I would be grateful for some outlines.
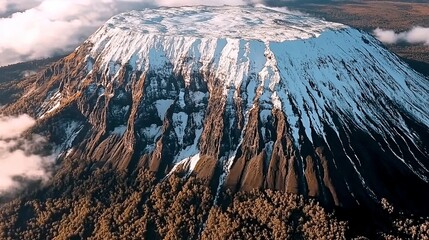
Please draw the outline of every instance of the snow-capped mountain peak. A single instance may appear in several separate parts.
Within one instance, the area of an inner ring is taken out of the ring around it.
[[[69,129],[55,134],[68,136],[65,148],[79,149],[73,153],[68,152],[68,156],[105,162],[121,169],[147,168],[162,177],[175,170],[184,170],[201,178],[231,189],[273,188],[319,198],[334,205],[349,204],[392,196],[396,199],[412,198],[418,203],[423,203],[416,192],[408,188],[408,182],[429,190],[429,156],[428,152],[429,120],[429,81],[411,69],[396,56],[385,49],[370,34],[339,24],[331,23],[298,13],[279,11],[262,7],[182,7],[128,12],[113,17],[71,55],[60,62],[39,82],[45,82],[33,94],[25,97],[39,104],[39,116],[43,116],[42,120],[68,125],[59,129]],[[63,121],[53,121],[70,111],[74,113]]]

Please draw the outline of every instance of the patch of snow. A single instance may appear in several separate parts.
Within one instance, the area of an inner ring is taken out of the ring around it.
[[[48,95],[47,100],[45,100],[41,107],[41,112],[39,112],[40,117],[39,118],[41,119],[45,117],[45,115],[54,111],[60,107],[61,105],[62,93],[57,89],[54,90],[48,93]]]
[[[83,127],[82,123],[74,121],[72,121],[68,123],[65,128],[65,135],[67,140],[64,143],[65,148],[68,148],[72,146],[72,143],[79,133],[83,128]]]
[[[200,158],[200,156],[201,155],[197,154],[193,156],[192,156],[189,161],[189,171],[193,171]]]
[[[74,149],[73,147],[73,143],[75,140],[77,136],[82,130],[84,127],[82,123],[80,122],[75,121],[71,121],[63,124],[64,134],[64,139],[63,143],[56,147],[54,151],[57,155],[59,157],[64,156],[68,156],[73,153]]]
[[[51,107],[50,109],[45,112],[48,113],[52,112],[61,106],[61,104],[58,100],[53,107],[52,105],[52,109]]]
[[[265,165],[267,166],[269,165],[269,161],[271,160],[273,150],[274,142],[272,141],[268,141],[270,142],[266,143],[265,148],[266,154]]]
[[[154,142],[157,137],[158,136],[159,136],[162,126],[157,126],[156,124],[152,124],[150,127],[144,128],[142,129],[142,133],[143,133],[146,139],[146,140]]]
[[[90,55],[88,55],[86,56],[84,61],[86,62],[86,69],[88,73],[88,74],[92,72],[93,68],[94,61]]]
[[[67,150],[65,156],[66,157],[70,156],[74,151],[74,148],[71,148]]]
[[[203,106],[204,102],[203,104],[204,99],[208,97],[208,94],[203,92],[198,91],[194,92],[191,91],[190,93],[190,97],[194,103],[195,103],[197,107],[202,106]]]
[[[154,151],[155,150],[156,142],[157,138],[161,135],[162,131],[162,126],[158,126],[155,124],[153,124],[149,127],[145,127],[147,128],[140,129],[140,134],[142,134],[143,135],[145,140],[147,143],[147,145],[143,151],[145,153],[149,153]]]
[[[112,134],[120,136],[123,136],[127,129],[127,126],[123,125],[122,125],[115,127],[113,131],[110,133]]]
[[[167,111],[171,106],[174,102],[174,100],[170,99],[161,99],[163,100],[159,100],[155,101],[155,106],[157,110],[159,118],[164,121],[165,115]]]
[[[180,91],[179,96],[178,103],[179,101],[179,105],[182,109],[183,108],[186,106],[184,96],[185,98],[185,93],[184,91]]]
[[[183,138],[185,134],[185,130],[187,125],[188,117],[188,115],[187,114],[183,112],[178,112],[180,113],[173,113],[172,119],[173,123],[173,127],[177,137],[179,145],[182,145],[183,143]]]
[[[202,128],[199,129],[195,130],[195,134],[196,136],[194,140],[193,144],[187,147],[181,151],[179,153],[175,158],[174,162],[174,166],[170,172],[174,172],[177,168],[177,167],[181,165],[187,167],[189,175],[194,169],[200,157],[199,153],[198,144],[201,137],[202,132]]]
[[[266,123],[268,120],[269,116],[271,116],[271,110],[264,110],[266,109],[260,111],[260,119],[262,123]]]

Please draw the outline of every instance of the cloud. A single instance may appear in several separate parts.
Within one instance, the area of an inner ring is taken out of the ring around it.
[[[31,8],[36,6],[43,0],[18,0],[20,1],[12,0],[0,0],[0,17],[6,17],[16,12],[17,12]]]
[[[35,120],[26,114],[15,117],[7,116],[0,116],[0,140],[1,140],[19,137],[23,132],[27,130],[35,124]]]
[[[13,193],[23,189],[28,182],[40,181],[45,182],[49,179],[51,172],[50,170],[54,163],[55,159],[53,156],[44,153],[43,147],[47,144],[46,139],[38,135],[33,135],[29,138],[23,138],[21,135],[35,124],[35,120],[26,114],[14,117],[10,117],[0,116],[0,196]]]
[[[8,8],[7,3],[6,1],[0,1],[0,14],[2,14],[6,12]]]
[[[406,33],[405,34],[405,39],[410,43],[423,43],[427,45],[429,45],[429,28],[419,27],[414,27],[412,30]]]
[[[373,32],[377,39],[378,39],[382,42],[388,44],[393,44],[401,42],[403,42],[411,44],[422,44],[429,45],[429,28],[422,27],[418,26],[411,28],[411,30],[397,33],[396,33],[392,30],[386,30],[379,28],[375,29]]]
[[[64,1],[46,0],[34,7],[21,12],[17,12],[5,18],[0,18],[0,29],[2,29],[0,36],[0,55],[8,57],[0,59],[0,66],[33,59],[45,58],[57,54],[70,51],[77,46],[90,34],[110,16],[116,12],[114,5],[110,4],[106,0],[92,1]]]
[[[397,42],[398,41],[398,37],[396,33],[392,30],[385,30],[378,28],[373,31],[373,32],[376,38],[382,42],[388,44],[392,44]]]

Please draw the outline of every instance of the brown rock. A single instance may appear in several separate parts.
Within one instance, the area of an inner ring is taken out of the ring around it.
[[[322,147],[317,147],[315,151],[319,158],[320,159],[323,170],[323,182],[326,188],[327,187],[328,188],[336,206],[339,206],[340,203],[338,198],[333,184],[332,185],[332,181],[329,175],[329,171],[328,162],[324,154],[324,148]]]
[[[266,155],[265,151],[262,151],[260,154],[250,160],[244,172],[244,178],[242,181],[241,186],[241,190],[246,191],[250,191],[253,189],[260,189],[263,187],[264,177],[263,166]]]
[[[226,187],[232,190],[235,190],[241,186],[242,186],[242,179],[246,172],[244,171],[251,160],[259,155],[262,150],[260,144],[260,131],[258,127],[259,119],[259,107],[255,106],[250,112],[248,122],[245,131],[242,143],[240,147],[240,153],[237,157],[231,168],[228,176],[226,182]]]
[[[292,157],[289,159],[288,168],[286,179],[286,192],[298,194],[299,193],[298,176],[296,170],[296,165],[295,167],[296,162],[296,158],[294,157]]]
[[[286,191],[287,180],[287,176],[290,171],[294,171],[294,167],[289,166],[291,159],[295,156],[295,152],[293,143],[288,133],[288,126],[283,112],[275,108],[273,111],[274,120],[274,124],[276,127],[276,139],[274,144],[271,158],[268,169],[266,180],[267,188],[279,190]],[[295,181],[297,186],[297,178]]]
[[[214,158],[206,155],[202,155],[204,156],[200,156],[200,158],[198,162],[195,167],[194,172],[196,175],[196,177],[205,181],[208,182],[212,180],[217,164],[217,159]]]
[[[315,197],[319,195],[319,186],[317,178],[316,165],[316,164],[311,156],[307,156],[305,160],[306,160],[305,175],[307,186],[307,188],[308,196],[313,197]]]

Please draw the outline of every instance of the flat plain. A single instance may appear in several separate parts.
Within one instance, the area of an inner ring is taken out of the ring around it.
[[[362,1],[331,2],[322,4],[306,3],[301,3],[293,4],[291,8],[323,18],[327,20],[341,23],[370,32],[377,28],[399,32],[408,31],[416,26],[429,28],[429,3],[421,1],[368,1],[364,0]],[[398,43],[396,44],[386,44],[386,47],[401,57],[413,67],[417,70],[429,76],[429,46],[424,44],[416,44]]]

